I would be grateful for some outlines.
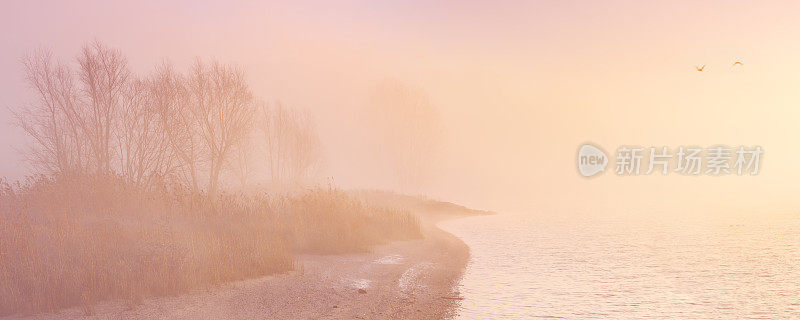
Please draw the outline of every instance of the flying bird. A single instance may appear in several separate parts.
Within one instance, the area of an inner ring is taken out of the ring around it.
[[[739,61],[735,61],[733,64],[733,66],[738,66],[736,65],[742,66],[743,64],[743,63]]]
[[[695,66],[695,67],[698,72],[702,72],[704,70],[705,66],[705,65],[700,66],[702,67]]]

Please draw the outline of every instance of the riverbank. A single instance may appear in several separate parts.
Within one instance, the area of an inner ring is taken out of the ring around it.
[[[295,270],[289,273],[235,282],[216,287],[194,290],[184,295],[147,298],[138,303],[120,300],[103,302],[94,305],[90,319],[124,318],[129,319],[244,319],[263,318],[288,319],[445,319],[453,316],[461,298],[454,288],[463,273],[469,257],[469,249],[460,239],[434,226],[439,221],[466,216],[464,214],[419,213],[423,240],[399,241],[375,247],[370,253],[337,255],[300,255]],[[76,307],[53,313],[38,314],[25,319],[87,319],[86,309]]]

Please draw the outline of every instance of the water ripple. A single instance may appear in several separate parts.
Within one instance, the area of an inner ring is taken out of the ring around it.
[[[459,289],[464,299],[459,313],[461,319],[577,318],[583,319],[733,319],[800,318],[798,303],[800,288],[800,253],[797,244],[800,239],[800,220],[795,217],[777,217],[723,221],[696,219],[611,219],[563,217],[549,218],[519,214],[510,214],[467,218],[442,222],[440,227],[462,238],[470,247],[472,256]]]

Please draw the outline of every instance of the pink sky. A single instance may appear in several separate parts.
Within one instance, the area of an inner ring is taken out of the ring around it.
[[[565,204],[575,195],[610,205],[618,203],[619,193],[633,192],[640,203],[656,204],[667,201],[656,189],[685,201],[704,191],[709,203],[723,205],[735,194],[735,203],[755,206],[770,204],[782,210],[796,207],[798,173],[793,161],[800,156],[798,137],[800,53],[800,2],[703,1],[655,2],[631,1],[585,2],[569,1],[351,1],[279,2],[183,1],[164,4],[159,1],[104,2],[8,1],[0,2],[0,120],[0,176],[20,177],[25,172],[15,147],[21,147],[22,135],[8,124],[10,117],[6,109],[31,100],[18,58],[37,47],[48,47],[61,59],[71,60],[84,42],[97,39],[125,52],[135,72],[147,73],[153,65],[165,58],[184,68],[194,57],[213,57],[245,67],[257,95],[314,111],[328,150],[328,174],[345,187],[393,187],[387,164],[370,161],[376,142],[363,138],[365,130],[355,114],[365,106],[368,88],[384,77],[396,78],[427,91],[444,116],[448,133],[443,172],[425,191],[433,195],[482,207],[516,210],[541,207],[543,203]],[[612,150],[622,143],[651,146],[691,144],[763,145],[767,153],[762,176],[747,178],[619,177],[608,175],[587,182],[576,177],[573,155],[579,144],[590,139]],[[746,63],[739,71],[729,67],[737,59]],[[693,71],[696,64],[709,65],[704,73]]]

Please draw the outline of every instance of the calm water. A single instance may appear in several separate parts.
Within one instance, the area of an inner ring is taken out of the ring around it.
[[[664,217],[659,219],[604,219],[572,216],[553,218],[521,214],[501,214],[492,216],[473,217],[442,222],[439,226],[463,239],[470,246],[472,257],[460,286],[463,298],[460,319],[489,319],[557,318],[578,319],[800,319],[800,215],[767,218],[681,219]]]

